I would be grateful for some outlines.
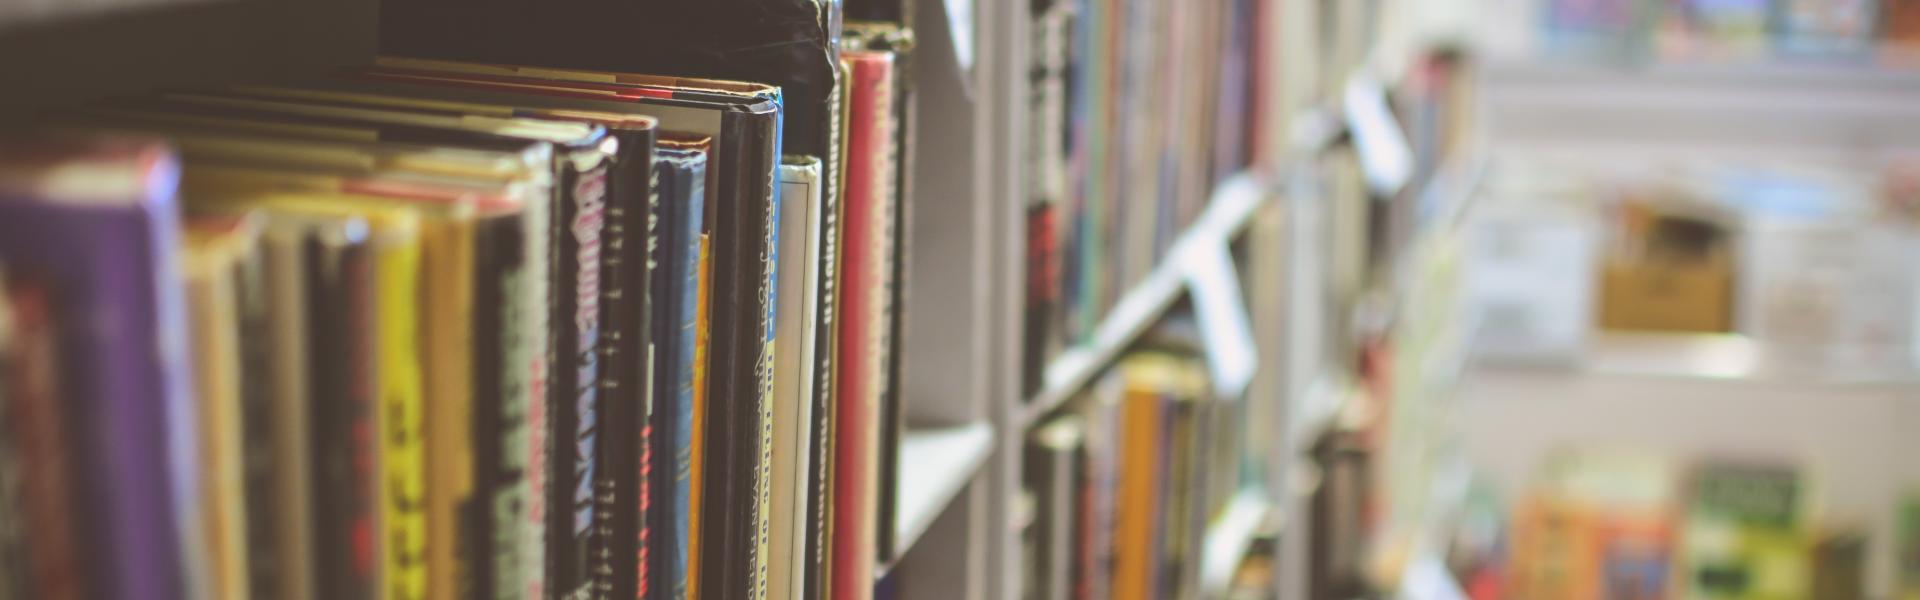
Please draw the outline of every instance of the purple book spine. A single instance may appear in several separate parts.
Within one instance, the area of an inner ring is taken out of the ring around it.
[[[171,483],[197,481],[192,457],[193,423],[188,402],[184,311],[173,263],[177,218],[173,195],[177,166],[161,158],[145,165],[143,194],[109,201],[0,196],[0,262],[35,266],[54,276],[67,304],[60,310],[69,363],[82,368],[64,374],[73,438],[77,442],[78,496],[83,502],[80,530],[98,568],[97,597],[136,600],[175,600],[186,596],[191,545],[182,543],[182,528],[194,519],[185,509],[196,506],[194,486]]]

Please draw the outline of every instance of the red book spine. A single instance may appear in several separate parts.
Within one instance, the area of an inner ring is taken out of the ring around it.
[[[849,134],[841,263],[841,298],[837,376],[836,434],[831,593],[835,600],[872,600],[877,538],[876,511],[881,367],[887,363],[881,353],[881,338],[886,324],[883,307],[888,224],[891,212],[892,142],[892,54],[878,52],[846,52],[843,57],[852,64]]]

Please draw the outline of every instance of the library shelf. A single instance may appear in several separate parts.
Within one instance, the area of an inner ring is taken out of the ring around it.
[[[954,426],[940,427],[908,427],[901,435],[896,483],[898,490],[894,526],[898,541],[897,557],[906,555],[934,521],[977,476],[993,450],[995,434],[990,424],[983,421]],[[875,572],[882,578],[892,565],[884,564]]]
[[[1188,265],[1172,260],[1164,260],[1143,279],[1130,287],[1102,320],[1088,340],[1049,360],[1044,371],[1041,389],[1029,399],[1021,413],[1020,423],[1024,429],[1055,410],[1102,372],[1170,309],[1186,290]],[[1205,244],[1225,244],[1246,227],[1259,207],[1270,195],[1265,181],[1250,173],[1242,173],[1224,181],[1216,187],[1206,210],[1177,240],[1167,254],[1169,258],[1185,256],[1184,248]]]
[[[1227,507],[1210,523],[1205,534],[1199,571],[1200,596],[1207,598],[1225,597],[1231,585],[1235,572],[1261,531],[1261,526],[1274,508],[1262,492],[1243,491],[1234,496]]]

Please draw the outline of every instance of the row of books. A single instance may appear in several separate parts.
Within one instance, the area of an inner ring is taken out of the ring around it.
[[[1041,599],[1108,598],[1127,600],[1198,598],[1199,559],[1209,525],[1240,488],[1241,403],[1215,398],[1204,362],[1185,349],[1142,350],[1121,358],[1093,388],[1029,432],[1024,451],[1024,484],[1020,511],[1026,566],[1023,597]]]
[[[825,56],[837,65],[825,89],[597,70],[397,57],[303,81],[230,85],[119,98],[45,114],[36,133],[0,148],[0,523],[0,598],[870,598],[883,527],[882,439],[897,391],[901,233],[902,58],[890,44],[905,37],[895,25],[850,23]],[[393,25],[426,3],[387,2]]]
[[[1251,0],[1164,1],[1039,0],[1032,3],[1033,32],[1026,133],[1029,171],[1026,192],[1029,278],[1026,322],[1027,390],[1037,389],[1039,366],[1061,348],[1087,338],[1127,288],[1146,277],[1205,206],[1215,183],[1248,166],[1254,132],[1263,128],[1256,106],[1259,15],[1278,4]]]
[[[1648,56],[1684,60],[1737,60],[1773,56],[1787,58],[1872,60],[1883,56],[1901,62],[1910,61],[1916,45],[1920,45],[1920,4],[1909,0],[1681,0],[1666,2],[1637,0],[1545,0],[1545,27],[1549,48],[1564,52],[1627,57]]]

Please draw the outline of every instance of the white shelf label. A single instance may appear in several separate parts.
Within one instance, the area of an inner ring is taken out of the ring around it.
[[[1414,157],[1408,141],[1389,107],[1385,90],[1380,83],[1362,74],[1350,80],[1344,90],[1343,105],[1348,124],[1369,189],[1377,197],[1384,198],[1393,196],[1406,186],[1412,175]]]
[[[1183,248],[1180,263],[1193,298],[1195,310],[1216,391],[1223,397],[1239,397],[1249,385],[1257,367],[1257,347],[1252,335],[1250,321],[1232,258],[1223,239],[1196,240]]]

